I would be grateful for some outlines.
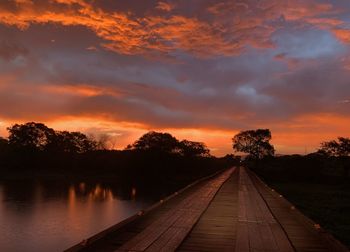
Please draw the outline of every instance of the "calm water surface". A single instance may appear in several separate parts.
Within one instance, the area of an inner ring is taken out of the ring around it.
[[[152,204],[153,199],[138,195],[137,188],[128,186],[121,186],[111,183],[107,184],[79,182],[75,183],[52,181],[45,182],[33,181],[12,181],[10,182],[0,182],[0,251],[16,252],[47,251],[61,251],[94,234],[134,214]]]

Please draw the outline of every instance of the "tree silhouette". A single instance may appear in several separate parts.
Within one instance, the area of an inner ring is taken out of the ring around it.
[[[179,143],[180,152],[185,156],[210,156],[210,152],[206,145],[204,143],[191,141],[187,140],[184,140]]]
[[[148,151],[161,152],[171,153],[178,152],[179,142],[175,137],[168,133],[161,133],[153,131],[152,131],[147,133],[142,136],[135,142],[131,145],[128,146],[127,149]]]
[[[54,151],[76,153],[82,153],[94,150],[97,148],[97,142],[91,139],[84,134],[79,132],[57,131],[54,130],[41,123],[30,122],[23,124],[16,124],[8,128],[9,133],[10,133],[8,142],[10,146],[11,146],[25,150]]]
[[[237,152],[241,152],[249,154],[250,157],[257,160],[262,158],[266,156],[273,156],[275,151],[273,145],[270,144],[271,137],[271,133],[269,129],[259,129],[255,130],[242,131],[236,135],[232,138],[233,144],[233,149]]]
[[[326,142],[321,143],[321,147],[318,151],[321,153],[328,154],[326,155],[333,156],[342,157],[346,156],[350,156],[350,140],[349,138],[339,137],[338,140],[334,140]]]
[[[321,143],[321,147],[318,151],[319,153],[324,154],[328,156],[338,157],[342,163],[343,168],[344,172],[344,175],[347,176],[349,175],[350,167],[350,138],[338,137],[338,139],[337,140],[333,140],[326,142]]]
[[[161,133],[152,131],[145,134],[136,141],[132,145],[128,145],[126,149],[132,150],[136,150],[156,152],[170,153],[177,154],[181,155],[185,157],[192,157],[197,156],[206,157],[210,156],[210,151],[204,143],[185,140],[179,141],[169,133]]]
[[[55,141],[56,134],[54,130],[41,123],[29,122],[24,124],[16,124],[11,127],[7,128],[10,134],[8,140],[10,145],[19,148],[24,148],[30,150],[44,150]]]
[[[97,150],[114,150],[116,146],[117,142],[117,138],[114,134],[102,133],[103,134],[98,134],[96,135],[90,134],[90,138],[95,140]]]
[[[95,140],[88,138],[85,134],[78,132],[74,132],[62,131],[60,132],[56,132],[56,136],[54,145],[55,149],[56,150],[64,152],[77,153],[82,153],[95,150],[97,149],[97,144]]]
[[[8,140],[4,138],[0,137],[0,151],[2,151],[6,149],[7,149],[8,145]]]

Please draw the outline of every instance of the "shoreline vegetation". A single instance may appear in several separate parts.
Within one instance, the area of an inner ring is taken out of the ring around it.
[[[30,122],[25,124],[16,124],[8,129],[9,133],[8,139],[0,138],[0,180],[26,180],[30,179],[83,181],[117,181],[124,183],[139,185],[143,187],[151,186],[161,188],[165,187],[178,189],[195,180],[239,163],[239,158],[230,155],[220,158],[212,156],[204,143],[185,140],[180,141],[168,133],[149,132],[123,150],[110,150],[106,148],[108,139],[106,138],[96,140],[79,132],[56,131],[41,123]]]

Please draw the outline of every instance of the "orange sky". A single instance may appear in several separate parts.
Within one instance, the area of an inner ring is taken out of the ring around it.
[[[349,22],[350,6],[345,1],[301,0],[273,0],[233,1],[220,0],[141,1],[137,0],[119,1],[55,0],[50,1],[28,0],[11,0],[0,2],[0,135],[7,136],[6,127],[12,124],[30,121],[42,122],[55,129],[77,130],[94,135],[108,134],[114,139],[110,144],[119,149],[123,148],[149,130],[168,132],[179,138],[205,142],[216,156],[232,152],[231,139],[238,131],[249,129],[268,128],[272,131],[273,141],[278,153],[302,153],[314,151],[320,143],[341,136],[349,136],[350,122],[350,35]]]

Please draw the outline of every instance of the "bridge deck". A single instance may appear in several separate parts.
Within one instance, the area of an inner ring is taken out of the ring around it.
[[[303,215],[277,193],[267,186],[254,174],[243,168],[236,169],[234,168],[202,181],[196,184],[157,207],[148,213],[112,231],[105,234],[99,239],[88,246],[78,245],[67,251],[204,251],[271,252],[290,252],[294,251],[311,252],[324,252],[329,251],[340,252],[349,251],[331,236]]]

